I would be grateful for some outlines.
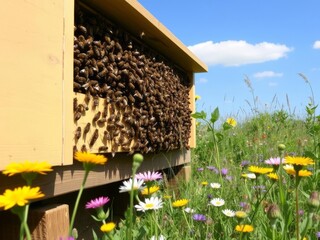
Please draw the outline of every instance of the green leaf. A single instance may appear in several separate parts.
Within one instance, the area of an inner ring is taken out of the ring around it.
[[[210,122],[213,124],[218,120],[220,115],[219,112],[219,108],[218,107],[211,113],[211,117]]]
[[[98,240],[98,237],[94,230],[95,229],[92,229],[92,233],[93,237],[94,240]]]
[[[194,118],[197,119],[206,119],[206,113],[203,111],[199,112],[196,112],[190,115]]]

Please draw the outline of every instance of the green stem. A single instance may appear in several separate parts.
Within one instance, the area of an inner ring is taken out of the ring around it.
[[[187,219],[184,209],[182,208],[183,215],[188,226],[189,231],[191,231],[192,230],[188,220]]]
[[[83,180],[83,181],[79,190],[78,194],[73,211],[70,223],[69,230],[69,236],[72,236],[72,232],[74,224],[75,218],[77,211],[81,196],[83,192],[85,185],[88,176],[90,171],[89,170],[85,170],[85,174]]]
[[[296,183],[295,185],[296,189],[296,200],[295,198],[296,202],[296,239],[298,240],[300,239],[299,228],[299,209],[298,192],[299,176],[299,171],[296,170],[296,177],[295,175]]]
[[[28,215],[29,209],[29,205],[30,204],[26,205],[24,211],[23,216],[24,214],[23,219],[23,224],[27,239],[27,240],[31,240],[31,235],[27,222]]]

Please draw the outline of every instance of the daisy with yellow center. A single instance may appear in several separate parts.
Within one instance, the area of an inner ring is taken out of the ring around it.
[[[235,127],[237,124],[236,120],[233,118],[227,118],[226,123],[233,127]]]
[[[49,163],[45,162],[37,162],[23,161],[25,162],[17,163],[11,163],[3,170],[3,174],[10,176],[12,176],[16,174],[29,173],[34,173],[43,174],[43,175],[50,171],[52,171],[51,165]]]
[[[22,186],[24,187],[19,187],[12,190],[9,189],[5,190],[4,194],[0,196],[0,208],[4,208],[4,210],[7,210],[15,206],[19,206],[21,207],[26,205],[29,204],[29,201],[43,197],[44,196],[43,192],[42,194],[39,187],[36,187],[32,188],[29,186]]]
[[[254,229],[252,225],[248,225],[246,224],[244,225],[237,225],[235,229],[236,231],[241,232],[252,232]]]
[[[269,173],[273,171],[273,168],[260,167],[256,166],[251,166],[247,169],[251,172],[257,174],[265,174]]]
[[[150,197],[152,198],[147,198],[146,197],[145,202],[140,201],[139,204],[135,205],[135,207],[137,210],[138,211],[142,211],[144,212],[148,210],[156,210],[162,208],[163,203],[161,198],[156,197]]]
[[[243,211],[236,211],[235,214],[236,217],[242,219],[247,217],[247,213]]]
[[[152,186],[148,188],[149,187],[147,187],[143,189],[142,188],[141,194],[144,195],[150,195],[156,192],[160,189],[159,186]]]
[[[106,223],[101,226],[100,229],[102,232],[107,233],[111,232],[116,226],[117,225],[113,222],[108,222],[110,223]]]
[[[173,208],[174,207],[183,207],[187,205],[189,201],[190,200],[184,199],[180,199],[175,201],[172,203]]]

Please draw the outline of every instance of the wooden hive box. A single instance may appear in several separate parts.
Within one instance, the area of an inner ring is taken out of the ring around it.
[[[9,163],[27,160],[49,161],[54,167],[54,171],[46,176],[41,176],[35,181],[48,198],[77,190],[81,183],[83,175],[82,165],[73,161],[73,151],[84,149],[91,152],[106,154],[109,160],[106,166],[98,167],[89,176],[86,187],[98,186],[130,177],[132,152],[142,152],[146,158],[140,170],[157,170],[180,165],[190,162],[190,147],[195,147],[195,125],[189,114],[194,110],[194,73],[207,71],[207,67],[195,56],[166,28],[135,0],[85,0],[81,1],[53,0],[48,1],[32,0],[17,3],[10,1],[4,2],[0,10],[0,19],[4,22],[0,39],[2,79],[0,116],[2,120],[0,127],[2,134],[0,141],[0,171]],[[23,183],[19,177],[8,178],[0,176],[0,192],[7,188],[13,188]]]

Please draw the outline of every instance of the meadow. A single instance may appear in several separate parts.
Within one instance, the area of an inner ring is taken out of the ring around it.
[[[192,239],[196,240],[209,239],[238,239],[307,240],[320,239],[319,187],[320,157],[320,115],[317,115],[317,106],[312,100],[306,107],[306,117],[302,120],[282,109],[270,112],[262,111],[253,111],[251,116],[238,123],[236,118],[220,116],[219,109],[215,108],[211,113],[197,112],[191,116],[197,120],[197,147],[192,149],[191,176],[187,182],[182,181],[174,188],[168,187],[164,172],[139,172],[139,167],[144,157],[140,154],[133,155],[132,178],[123,182],[119,189],[120,194],[128,192],[128,208],[121,220],[117,221],[113,218],[110,197],[103,192],[84,206],[78,205],[85,186],[86,178],[97,164],[104,164],[108,161],[104,156],[81,152],[76,153],[75,158],[82,163],[86,173],[78,194],[70,222],[69,238],[62,235],[61,239],[77,239],[77,231],[73,228],[78,207],[85,208],[92,213],[92,219],[98,227],[92,230],[92,239],[162,239]],[[40,189],[23,187],[19,191],[15,189],[0,195],[0,207],[11,211],[19,216],[21,220],[20,239],[31,239],[26,220],[30,201],[41,197]],[[10,175],[21,173],[27,182],[30,187],[35,173],[43,173],[51,169],[44,163],[29,163],[28,167],[11,165],[2,173]],[[13,196],[18,192],[23,195],[17,201]],[[23,197],[24,203],[18,202]]]

